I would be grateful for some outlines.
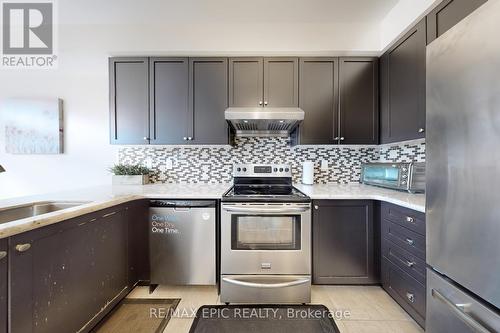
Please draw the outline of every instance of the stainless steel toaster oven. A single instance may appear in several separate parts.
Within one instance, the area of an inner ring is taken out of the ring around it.
[[[425,192],[425,162],[412,162],[408,163],[367,163],[362,165],[361,172],[361,183],[399,190],[407,191],[411,193],[421,193]]]

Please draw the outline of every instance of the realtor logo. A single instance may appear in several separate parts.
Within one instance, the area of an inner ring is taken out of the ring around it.
[[[54,68],[55,62],[57,58],[54,53],[54,5],[53,1],[28,2],[8,1],[2,2],[2,18],[3,22],[2,41],[2,67],[19,68]]]

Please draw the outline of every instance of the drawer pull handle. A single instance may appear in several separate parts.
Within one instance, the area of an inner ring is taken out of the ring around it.
[[[406,295],[407,299],[412,303],[416,302],[415,301],[415,297],[413,293],[411,293],[407,292]]]
[[[415,223],[414,218],[409,216],[406,217],[406,222],[411,223]]]
[[[116,214],[116,210],[115,212],[113,212],[103,215],[102,218],[107,218],[108,217]]]
[[[409,238],[406,238],[405,240],[408,244],[412,246],[413,244],[414,246],[414,240]]]
[[[408,261],[407,259],[406,263],[407,267],[412,268],[415,264],[416,263],[412,261]]]
[[[30,249],[31,248],[31,244],[30,243],[27,243],[23,244],[19,244],[15,246],[16,251],[20,252],[24,252]]]
[[[0,260],[6,257],[7,256],[7,252],[5,251],[0,251]]]

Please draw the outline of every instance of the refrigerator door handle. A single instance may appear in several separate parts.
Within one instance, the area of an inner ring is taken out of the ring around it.
[[[463,308],[468,306],[465,304],[456,304],[450,300],[442,294],[436,289],[432,289],[431,292],[432,297],[438,300],[449,307],[455,315],[465,323],[471,327],[475,331],[481,333],[493,333],[489,330],[476,320],[465,312],[464,312]]]

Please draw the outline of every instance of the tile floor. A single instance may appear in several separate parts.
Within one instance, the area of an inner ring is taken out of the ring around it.
[[[424,332],[394,300],[378,286],[312,286],[312,303],[326,305],[334,315],[341,333],[419,333]],[[171,319],[163,333],[179,333],[188,332],[192,322],[191,311],[195,311],[200,305],[220,304],[216,287],[208,286],[160,286],[150,296],[148,287],[137,287],[127,296],[133,298],[181,298],[178,308],[184,316]]]

